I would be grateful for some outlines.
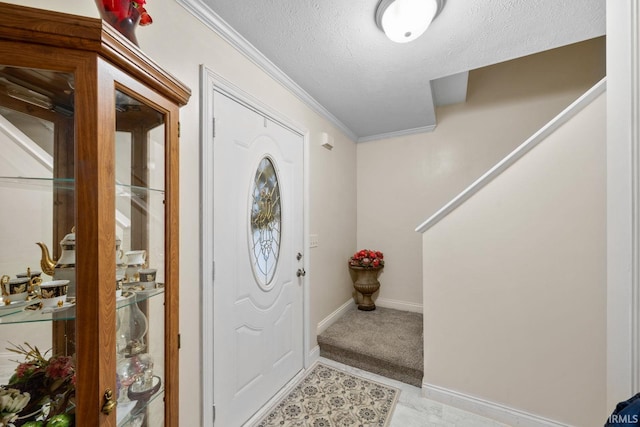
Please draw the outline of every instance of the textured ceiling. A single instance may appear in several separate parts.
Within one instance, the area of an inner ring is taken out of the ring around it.
[[[357,139],[365,140],[428,129],[436,124],[434,100],[448,103],[463,100],[466,89],[466,71],[603,35],[605,31],[605,0],[446,0],[442,11],[423,35],[414,42],[403,44],[392,43],[376,26],[374,16],[378,0],[183,0],[181,2],[202,5],[231,27],[332,115],[349,134]]]

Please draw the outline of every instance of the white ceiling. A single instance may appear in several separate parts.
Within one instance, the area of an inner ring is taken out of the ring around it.
[[[378,0],[177,0],[237,46],[322,114],[327,117],[354,139],[362,141],[432,129],[436,123],[435,105],[463,101],[466,93],[467,71],[592,38],[605,34],[605,0],[446,0],[443,9],[425,33],[414,42],[403,44],[392,43],[376,26],[374,16]]]

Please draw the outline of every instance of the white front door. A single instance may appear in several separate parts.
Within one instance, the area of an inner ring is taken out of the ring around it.
[[[303,229],[303,137],[222,93],[214,91],[213,108],[215,117],[213,223],[215,274],[213,289],[214,400],[216,409],[215,425],[223,427],[241,426],[303,368],[303,275]]]

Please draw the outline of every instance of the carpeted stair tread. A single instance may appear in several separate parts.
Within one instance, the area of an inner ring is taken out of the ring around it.
[[[321,356],[407,383],[421,387],[423,372],[422,314],[378,307],[373,311],[351,310],[318,336]]]

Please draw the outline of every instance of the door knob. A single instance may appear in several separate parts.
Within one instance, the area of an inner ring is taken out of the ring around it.
[[[306,271],[303,269],[298,269],[296,274],[298,278],[299,277],[304,276],[306,275]]]
[[[299,251],[296,256],[296,258],[298,261],[302,259],[302,255]]]

